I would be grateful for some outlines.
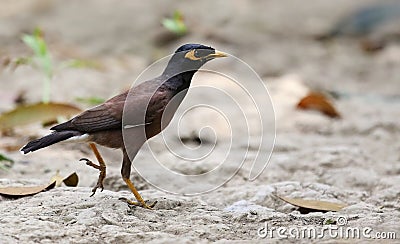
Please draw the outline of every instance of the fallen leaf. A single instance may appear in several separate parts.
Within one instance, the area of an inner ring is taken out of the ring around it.
[[[0,195],[2,195],[6,197],[10,197],[12,198],[28,196],[34,195],[40,192],[49,190],[54,188],[57,182],[53,182],[47,185],[36,186],[20,187],[8,187],[0,188]]]
[[[63,181],[63,178],[62,177],[59,173],[59,170],[57,170],[56,175],[53,176],[50,180],[50,182],[56,182],[56,186],[55,184],[56,187],[62,186],[61,185]]]
[[[324,212],[331,211],[339,211],[347,205],[330,202],[317,200],[308,200],[297,198],[291,198],[279,196],[277,196],[277,197],[286,202],[295,206],[302,208],[303,211],[299,211],[303,213],[310,212],[316,212],[320,211]]]
[[[2,144],[4,145],[0,145],[0,148],[5,150],[7,152],[20,151],[18,150],[26,144],[4,144],[6,145]]]
[[[385,44],[387,44],[382,40],[364,39],[360,41],[360,46],[365,52],[372,53],[383,50],[385,48]]]
[[[338,118],[342,117],[340,115],[331,103],[326,97],[326,96],[320,93],[314,92],[310,92],[306,97],[302,98],[298,104],[297,103],[297,108],[307,110],[315,110],[319,111],[328,116],[334,118]]]
[[[73,173],[64,179],[63,182],[66,186],[72,187],[76,187],[78,184],[79,180],[78,176],[75,171],[74,173]]]
[[[58,103],[38,103],[35,104],[19,106],[15,109],[0,115],[0,130],[4,130],[16,127],[17,126],[22,126],[34,123],[51,121],[56,119],[61,116],[70,117],[82,111],[73,105]]]
[[[56,173],[52,178],[51,176],[50,182],[56,182],[56,187],[60,187],[63,182],[66,186],[75,187],[76,187],[79,181],[78,174],[77,176],[76,171],[68,176],[69,177],[63,178],[60,174],[58,169]]]

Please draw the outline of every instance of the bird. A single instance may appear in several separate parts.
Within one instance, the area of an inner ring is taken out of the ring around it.
[[[84,111],[66,122],[50,127],[51,133],[43,137],[29,142],[20,149],[24,155],[60,142],[81,142],[88,143],[97,160],[97,164],[86,158],[81,158],[80,161],[86,162],[87,165],[99,170],[99,175],[97,183],[92,190],[92,197],[98,189],[104,190],[103,182],[106,177],[106,164],[96,145],[121,150],[123,155],[121,170],[122,178],[136,199],[136,201],[120,198],[129,204],[149,209],[153,208],[157,202],[149,203],[143,199],[130,179],[132,161],[144,143],[149,139],[158,134],[167,126],[186,95],[194,75],[202,66],[213,59],[227,57],[227,54],[202,44],[184,44],[173,53],[162,73],[154,78],[141,83],[126,91],[113,97],[101,104]]]

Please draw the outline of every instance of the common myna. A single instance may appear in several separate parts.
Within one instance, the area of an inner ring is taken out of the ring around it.
[[[121,94],[116,96],[97,106],[85,111],[68,121],[52,127],[53,132],[39,139],[34,140],[25,145],[21,150],[25,154],[51,145],[62,141],[81,142],[88,142],[98,161],[98,165],[85,158],[81,159],[88,165],[97,168],[100,172],[97,184],[92,190],[92,196],[99,187],[103,190],[103,181],[106,175],[106,165],[95,144],[122,150],[123,156],[121,171],[122,177],[134,195],[138,203],[125,199],[130,204],[139,205],[150,210],[155,204],[147,204],[138,192],[130,179],[131,167],[131,162],[146,140],[160,133],[171,120],[176,110],[186,94],[194,74],[207,62],[215,58],[226,57],[224,53],[216,51],[214,48],[198,44],[185,44],[177,49],[169,61],[167,66],[161,75],[153,79],[144,82]],[[128,135],[129,140],[124,140],[124,136]]]

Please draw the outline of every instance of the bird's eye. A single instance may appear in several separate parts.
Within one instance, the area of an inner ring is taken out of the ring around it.
[[[185,54],[185,58],[195,61],[199,60],[202,58],[198,56],[197,56],[199,52],[196,50],[192,50],[190,51]]]
[[[199,55],[199,51],[197,50],[194,51],[194,56],[197,57],[201,57]]]

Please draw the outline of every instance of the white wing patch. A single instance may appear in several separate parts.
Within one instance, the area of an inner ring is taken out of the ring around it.
[[[89,140],[89,135],[87,134],[82,134],[84,135],[76,136],[72,137],[64,141],[65,142],[88,142]]]

